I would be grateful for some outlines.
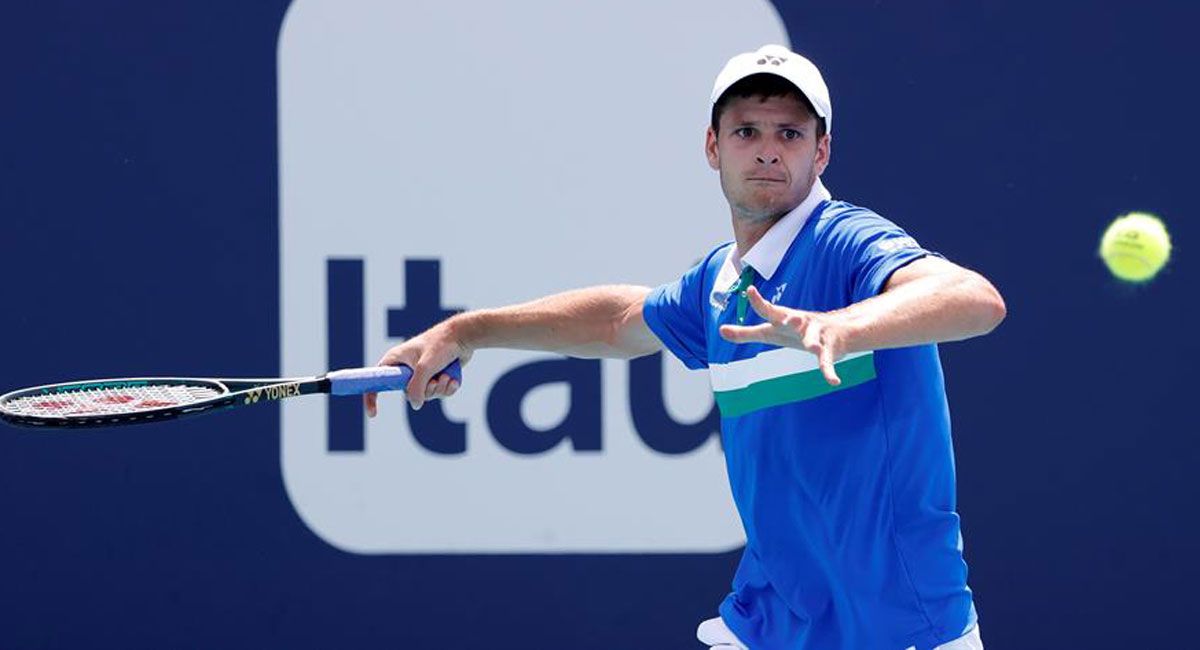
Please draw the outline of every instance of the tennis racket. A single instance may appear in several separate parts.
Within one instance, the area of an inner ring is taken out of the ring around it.
[[[253,379],[168,378],[120,378],[46,385],[14,391],[0,397],[0,418],[13,425],[37,427],[99,427],[152,422],[312,394],[357,395],[364,393],[404,390],[412,374],[412,368],[402,365],[336,370],[316,377]],[[462,379],[460,362],[456,360],[441,371],[460,383]]]

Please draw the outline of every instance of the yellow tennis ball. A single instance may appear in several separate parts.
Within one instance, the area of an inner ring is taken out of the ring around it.
[[[1133,212],[1118,218],[1106,229],[1101,242],[1100,255],[1113,275],[1122,280],[1132,282],[1145,282],[1151,280],[1169,260],[1171,248],[1170,238],[1165,226],[1159,218],[1149,213]]]

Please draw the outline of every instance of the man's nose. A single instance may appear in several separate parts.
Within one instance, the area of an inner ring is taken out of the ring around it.
[[[761,151],[755,156],[758,163],[767,165],[774,164],[779,162],[779,155],[772,151]]]

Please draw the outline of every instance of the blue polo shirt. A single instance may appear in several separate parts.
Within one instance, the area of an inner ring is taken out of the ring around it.
[[[738,288],[751,281],[774,304],[820,312],[838,309],[879,294],[893,271],[930,253],[894,224],[866,209],[840,201],[812,200],[771,228],[799,229],[768,260],[738,259],[731,242],[718,247],[677,281],[654,289],[645,302],[644,319],[666,347],[690,368],[708,368],[721,415],[722,438],[732,493],[746,532],[747,545],[720,614],[732,631],[753,649],[852,650],[926,650],[964,635],[976,622],[962,551],[948,408],[936,345],[872,351],[845,357],[835,366],[843,384],[836,388],[826,385],[813,354],[760,343],[734,344],[718,335],[720,325],[738,322]],[[758,324],[763,320],[743,306],[744,324]]]

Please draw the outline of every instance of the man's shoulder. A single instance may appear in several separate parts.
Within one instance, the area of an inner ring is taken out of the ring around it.
[[[687,286],[698,286],[702,287],[711,286],[721,269],[734,243],[730,241],[719,244],[709,250],[702,258],[698,259],[676,283],[681,283]]]
[[[827,242],[831,240],[855,240],[865,237],[871,237],[884,232],[899,231],[900,227],[892,221],[882,216],[872,209],[842,201],[826,201],[821,207],[814,224],[814,237],[819,242]]]
[[[824,229],[853,227],[864,223],[882,221],[891,223],[872,209],[840,200],[831,200],[825,202],[820,206],[816,221],[818,227]]]
[[[734,245],[734,241],[726,241],[715,246],[707,253],[697,265],[701,268],[710,271],[718,270]]]

